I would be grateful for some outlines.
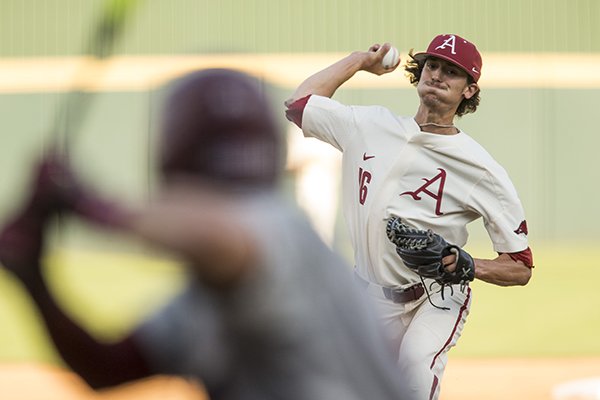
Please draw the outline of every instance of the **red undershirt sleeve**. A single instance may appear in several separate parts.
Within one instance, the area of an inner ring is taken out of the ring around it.
[[[524,263],[528,267],[532,268],[534,267],[533,262],[533,257],[531,249],[528,246],[527,249],[514,253],[506,253],[515,261],[520,261]]]
[[[300,128],[302,128],[302,119],[304,110],[309,99],[312,95],[308,95],[304,97],[297,100],[288,106],[286,112],[286,118],[295,124]]]

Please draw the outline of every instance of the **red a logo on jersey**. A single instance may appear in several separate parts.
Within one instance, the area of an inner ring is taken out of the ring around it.
[[[440,210],[441,208],[441,204],[446,177],[446,172],[443,168],[438,168],[439,174],[430,179],[422,178],[426,183],[413,192],[409,191],[401,193],[400,196],[408,194],[415,200],[419,201],[422,197],[419,197],[419,193],[423,193],[433,198],[436,202],[435,215],[444,215]],[[437,189],[437,194],[427,189],[436,182],[439,181]]]
[[[526,235],[528,235],[528,231],[527,224],[525,220],[523,220],[520,224],[518,228],[513,232],[518,235],[522,233]]]

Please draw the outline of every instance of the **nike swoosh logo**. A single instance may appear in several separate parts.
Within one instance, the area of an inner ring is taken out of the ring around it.
[[[479,74],[479,72],[474,66],[472,69],[473,72]]]
[[[375,157],[374,155],[370,155],[368,156],[365,152],[363,155],[363,160],[366,161]]]

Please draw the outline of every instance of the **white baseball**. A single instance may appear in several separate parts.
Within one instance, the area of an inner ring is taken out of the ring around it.
[[[399,54],[398,50],[394,47],[392,46],[388,51],[384,57],[382,61],[382,65],[385,69],[389,69],[395,67],[399,62]]]

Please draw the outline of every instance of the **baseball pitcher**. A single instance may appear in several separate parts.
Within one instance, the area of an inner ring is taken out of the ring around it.
[[[407,383],[399,399],[437,399],[449,349],[457,343],[468,315],[472,299],[470,284],[475,278],[499,286],[526,285],[531,277],[533,258],[528,243],[524,211],[516,191],[506,172],[481,145],[455,125],[455,117],[475,112],[480,102],[479,80],[482,72],[482,57],[474,44],[458,35],[447,34],[435,36],[426,51],[415,54],[411,51],[404,68],[421,101],[414,116],[399,116],[382,106],[352,106],[341,104],[331,98],[340,86],[360,71],[381,75],[394,71],[400,63],[383,62],[391,44],[374,45],[366,51],[357,51],[306,79],[286,102],[286,117],[302,128],[305,137],[313,137],[330,144],[342,152],[343,211],[354,250],[356,279],[376,301],[389,339],[395,347],[403,380]],[[498,258],[492,259],[475,259],[463,249],[468,239],[467,224],[481,217]]]

